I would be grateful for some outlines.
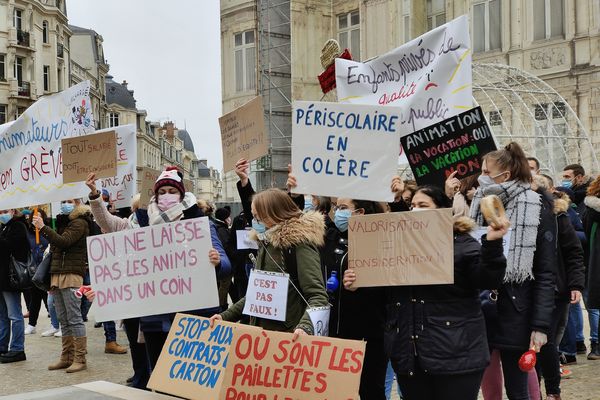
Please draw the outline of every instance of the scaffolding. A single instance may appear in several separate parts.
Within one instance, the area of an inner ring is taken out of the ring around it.
[[[257,0],[258,54],[259,94],[262,95],[265,117],[265,125],[268,131],[270,147],[268,155],[256,161],[254,167],[257,190],[273,187],[284,187],[287,177],[287,167],[291,159],[291,125],[292,82],[291,59],[291,9],[290,0]]]

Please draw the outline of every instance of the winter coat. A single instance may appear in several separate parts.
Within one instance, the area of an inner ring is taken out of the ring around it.
[[[265,240],[260,240],[256,269],[271,272],[276,272],[280,273],[282,269],[290,274],[290,279],[299,289],[311,308],[327,306],[328,302],[321,271],[321,267],[317,248],[323,244],[324,221],[322,214],[315,212],[308,212],[277,225],[268,230],[265,234]],[[310,316],[306,311],[307,305],[290,282],[288,286],[286,320],[278,321],[260,318],[250,318],[250,324],[269,330],[291,332],[299,328],[310,334],[314,331]],[[245,296],[227,310],[221,314],[225,321],[237,321],[241,319],[246,300]],[[286,261],[285,252],[295,255],[296,268],[295,273]],[[258,240],[254,230],[250,236]]]
[[[581,216],[585,210],[584,200],[586,197],[588,188],[590,184],[589,180],[581,185],[573,186],[571,189],[573,193],[573,198],[572,200],[576,207],[577,213]]]
[[[600,234],[599,230],[600,226],[600,198],[595,196],[587,196],[584,202],[586,209],[584,213],[583,222],[586,235],[588,239],[589,251],[589,260],[587,266],[587,280],[588,298],[586,303],[587,309],[596,309],[600,308]]]
[[[68,215],[57,215],[57,231],[52,230],[49,226],[45,225],[39,232],[50,242],[50,252],[52,253],[51,268],[51,274],[76,274],[84,277],[88,266],[87,249],[87,244],[86,240],[90,233],[90,225],[93,223],[90,208],[83,205],[79,205]]]
[[[234,253],[234,252],[231,246],[231,234],[236,235],[235,231],[231,232],[228,226],[224,221],[214,219],[210,221],[215,227],[219,240],[225,251],[230,261]]]
[[[31,251],[27,237],[27,229],[24,217],[17,217],[12,219],[0,228],[0,291],[14,291],[9,284],[9,270],[10,256],[12,255],[17,261],[26,262]]]
[[[572,225],[576,233],[576,234],[580,241],[582,246],[586,246],[587,242],[585,233],[582,221],[579,215],[576,210],[576,205],[572,204],[567,208],[567,214]]]
[[[568,215],[569,205],[565,200],[559,199],[555,199],[554,204],[554,211],[556,215],[557,227],[557,262],[556,285],[556,301],[564,303],[570,301],[570,292],[574,290],[583,291],[585,283],[584,255],[582,246]]]
[[[454,248],[454,284],[422,286],[401,286],[387,288],[387,297],[385,335],[386,350],[396,373],[403,375],[412,375],[416,369],[421,369],[426,373],[437,375],[464,374],[485,369],[489,362],[489,350],[486,335],[486,328],[479,297],[479,289],[494,289],[500,286],[506,270],[506,260],[503,254],[502,240],[487,241],[485,235],[482,239],[482,245],[467,233],[471,229],[467,223],[455,223]]]
[[[541,193],[542,203],[532,270],[535,279],[529,279],[521,283],[503,283],[499,289],[497,305],[498,319],[498,329],[489,333],[490,343],[493,348],[521,351],[528,350],[532,330],[548,334],[552,319],[552,313],[555,305],[556,265],[556,241],[557,231],[552,200],[547,193]]]

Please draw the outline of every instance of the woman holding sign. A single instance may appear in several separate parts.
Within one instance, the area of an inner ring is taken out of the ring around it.
[[[253,230],[251,234],[259,243],[259,250],[255,270],[251,275],[248,292],[255,286],[264,289],[265,294],[269,289],[274,289],[270,302],[273,306],[254,304],[255,300],[246,296],[224,312],[213,316],[211,320],[239,321],[247,309],[255,315],[252,306],[245,307],[247,302],[263,312],[263,317],[252,316],[250,324],[270,330],[294,333],[294,341],[299,335],[314,334],[314,327],[307,309],[329,306],[322,275],[318,249],[323,243],[324,222],[322,214],[313,211],[303,213],[284,191],[277,189],[269,189],[254,195],[251,207],[253,218]],[[283,293],[274,290],[281,281],[267,279],[269,275],[283,278],[288,287]],[[286,303],[285,310],[277,310],[277,304]]]
[[[477,400],[481,377],[490,358],[485,332],[485,325],[479,298],[479,288],[500,286],[506,265],[502,250],[502,236],[507,232],[507,227],[488,228],[487,236],[482,239],[483,246],[468,234],[474,225],[471,220],[463,218],[454,223],[454,285],[410,286],[391,287],[387,289],[385,341],[404,399],[427,400],[454,398],[464,400]],[[412,211],[427,209],[450,208],[450,202],[441,189],[432,186],[418,188],[412,200]],[[344,286],[350,291],[357,275],[349,268],[344,275]]]

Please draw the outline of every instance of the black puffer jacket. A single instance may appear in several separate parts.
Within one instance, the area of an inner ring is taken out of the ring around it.
[[[533,270],[534,280],[527,280],[521,284],[511,283],[505,283],[499,289],[497,305],[498,315],[498,330],[489,333],[492,347],[500,349],[510,349],[518,351],[527,351],[532,331],[539,331],[547,334],[550,326],[555,303],[556,265],[556,238],[557,232],[552,200],[547,194],[542,194],[542,207],[533,263]]]
[[[564,200],[560,199],[556,199],[554,203],[554,211],[556,215],[557,227],[557,257],[556,292],[556,300],[564,303],[570,301],[570,292],[576,290],[582,292],[585,285],[585,273],[583,249],[580,241],[568,215],[569,204]]]
[[[454,250],[454,285],[444,285],[394,287],[387,289],[386,323],[385,338],[386,349],[396,373],[403,375],[411,375],[418,366],[428,373],[441,375],[460,374],[483,370],[489,364],[489,353],[484,319],[479,298],[479,289],[494,289],[500,285],[506,269],[506,260],[503,254],[502,240],[488,241],[483,238],[481,245],[462,229],[455,227]]]
[[[586,305],[589,309],[595,309],[600,308],[600,218],[600,198],[595,196],[586,196],[585,203],[586,208],[584,213],[583,220],[585,232],[588,239],[589,247],[589,261],[587,267],[587,281],[588,297]]]
[[[26,262],[29,255],[30,248],[27,236],[27,229],[24,217],[17,217],[12,219],[5,225],[0,228],[0,291],[14,291],[9,284],[9,265],[11,253],[18,261]]]

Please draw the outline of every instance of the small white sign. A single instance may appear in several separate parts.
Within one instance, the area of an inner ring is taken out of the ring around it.
[[[503,253],[505,257],[508,257],[509,246],[512,233],[512,228],[509,228],[506,234],[503,238]],[[487,234],[487,227],[476,227],[470,234],[471,236],[481,243],[481,239],[483,235]]]
[[[258,248],[258,242],[255,241],[249,238],[249,236],[250,230],[238,230],[236,231],[237,243],[237,250],[253,249],[257,250]]]
[[[243,313],[243,314],[256,317],[273,320],[282,321],[286,320],[287,299],[288,295],[289,274],[264,271],[253,269],[250,274]]]
[[[308,308],[307,311],[310,317],[313,324],[314,332],[314,336],[329,336],[330,305],[322,307]]]

